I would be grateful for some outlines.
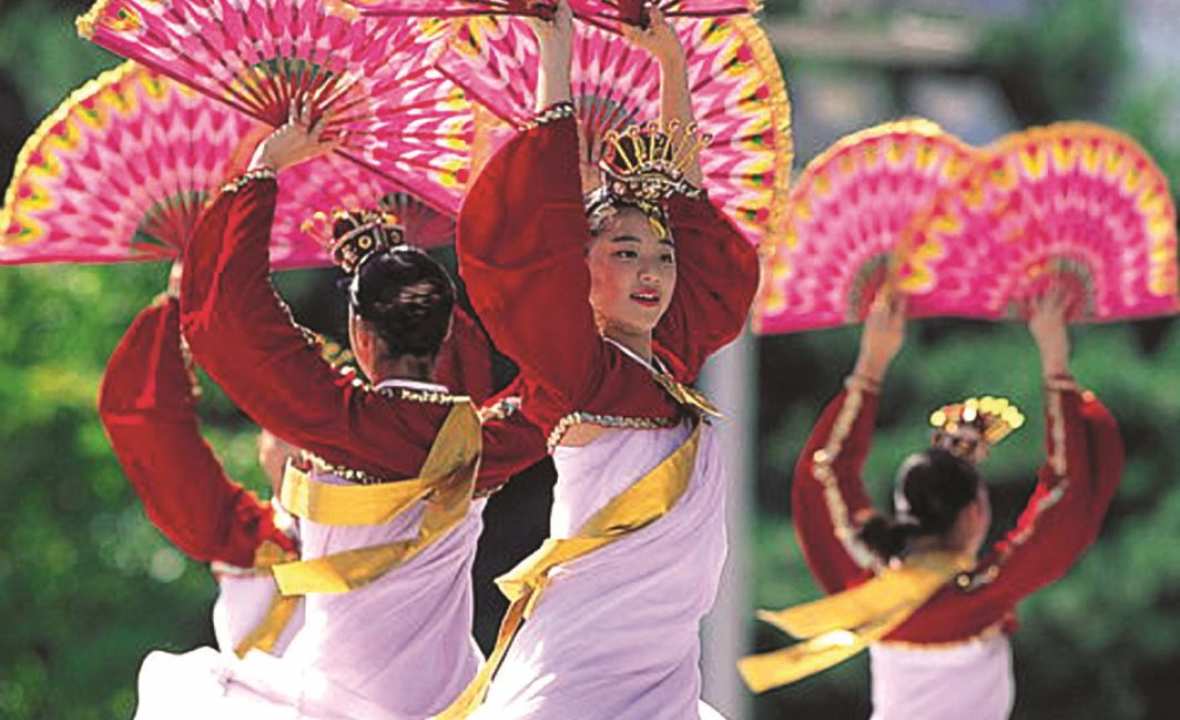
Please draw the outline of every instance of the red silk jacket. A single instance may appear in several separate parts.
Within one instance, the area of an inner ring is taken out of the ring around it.
[[[653,379],[649,370],[600,336],[589,303],[590,278],[585,256],[591,237],[584,210],[578,163],[576,121],[569,117],[518,133],[490,160],[466,196],[458,221],[457,248],[461,271],[474,307],[498,348],[520,365],[523,385],[523,412],[556,441],[574,412],[578,421],[625,427],[667,426],[679,421],[680,407]],[[757,288],[759,268],[756,251],[707,199],[677,196],[668,201],[669,218],[676,247],[677,283],[669,309],[654,332],[654,351],[678,382],[694,381],[707,357],[740,334]]]
[[[288,442],[318,456],[328,464],[364,476],[386,481],[415,478],[451,406],[445,394],[393,388],[376,389],[349,374],[342,375],[325,362],[309,333],[295,325],[286,304],[276,294],[270,282],[268,246],[278,184],[273,178],[249,174],[228,185],[204,212],[185,254],[181,294],[182,328],[197,361],[236,404],[261,425]],[[476,491],[490,492],[544,455],[545,447],[540,432],[517,414],[484,425],[484,451]]]
[[[1038,474],[1038,484],[1016,526],[984,554],[976,570],[944,588],[887,637],[886,641],[922,644],[954,643],[999,630],[1010,633],[1016,629],[1015,605],[1026,596],[1063,576],[1096,537],[1122,475],[1123,447],[1115,419],[1091,393],[1050,388],[1046,400],[1046,462]],[[856,538],[857,530],[873,512],[860,472],[871,447],[879,396],[854,386],[834,398],[821,416],[797,464],[792,489],[792,514],[799,543],[813,576],[827,593],[838,592],[872,577],[871,554]]]

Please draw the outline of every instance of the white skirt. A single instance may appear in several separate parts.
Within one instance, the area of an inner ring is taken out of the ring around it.
[[[880,643],[870,647],[873,710],[872,720],[1007,720],[1014,704],[1015,687],[1010,645],[1006,635],[998,635],[951,646],[933,646],[928,648]]]
[[[253,650],[240,660],[231,653],[202,648],[182,655],[152,652],[140,667],[138,720],[180,718],[268,720],[272,718],[422,720],[444,709],[471,682],[483,657],[470,632],[473,613],[472,568],[485,500],[474,502],[462,523],[411,560],[367,586],[342,594],[311,594],[304,599],[303,622],[279,658]],[[422,504],[386,525],[370,527],[331,527],[300,521],[304,558],[413,537],[417,531],[423,509]],[[235,608],[228,615],[245,619],[258,614],[256,593],[242,592],[236,598],[254,598],[251,608]],[[248,627],[243,620],[233,627]]]
[[[725,517],[726,478],[722,468],[717,433],[705,426],[692,478],[678,504],[662,519],[584,557],[555,568],[530,618],[524,623],[493,680],[484,704],[473,716],[482,720],[666,720],[718,716],[700,701],[700,621],[713,605],[726,552]],[[570,537],[599,509],[674,452],[692,433],[688,423],[664,430],[610,430],[586,447],[558,447],[553,455],[558,474],[551,520],[551,536]]]

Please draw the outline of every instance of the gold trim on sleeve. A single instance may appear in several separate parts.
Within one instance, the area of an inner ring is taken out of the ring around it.
[[[848,509],[840,490],[837,477],[833,467],[858,417],[863,404],[863,386],[856,382],[849,382],[844,402],[836,418],[826,445],[814,453],[812,460],[812,476],[823,486],[823,494],[835,535],[842,545],[847,555],[861,568],[879,571],[882,567],[880,560],[858,537],[857,530],[850,519]]]
[[[256,180],[277,180],[277,173],[273,168],[267,167],[262,167],[251,170],[249,170],[224,184],[221,189],[222,193],[240,192],[249,182]]]

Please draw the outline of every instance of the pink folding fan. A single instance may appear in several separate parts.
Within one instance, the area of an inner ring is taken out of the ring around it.
[[[577,17],[608,29],[620,21],[637,26],[646,26],[648,14],[653,8],[659,8],[666,17],[718,17],[755,14],[761,7],[761,0],[570,0],[571,9]],[[432,17],[439,18],[469,16],[503,16],[508,15],[550,17],[557,4],[556,0],[345,0],[368,15],[391,17]]]
[[[714,19],[670,21],[685,48],[694,110],[700,129],[713,137],[700,155],[709,197],[728,215],[753,244],[765,239],[786,199],[793,150],[790,129],[790,110],[784,80],[767,38],[754,19],[739,17]],[[439,58],[439,68],[504,124],[520,126],[533,116],[538,62],[536,39],[525,21],[517,18],[474,18],[457,25],[450,50]],[[608,131],[659,118],[659,70],[655,59],[617,35],[586,25],[576,25],[572,78],[573,94],[583,132],[600,143]]]
[[[976,151],[928,121],[917,119],[883,124],[843,138],[812,161],[792,187],[780,228],[763,248],[762,286],[753,317],[755,331],[766,334],[786,333],[859,322],[888,275],[893,249],[914,215],[931,203],[938,192],[970,173]],[[957,282],[966,269],[950,264],[928,281],[941,286]]]
[[[470,107],[460,90],[432,69],[433,58],[442,47],[443,27],[437,22],[376,20],[362,17],[357,9],[340,0],[99,0],[78,22],[79,33],[98,45],[139,62],[273,127],[286,122],[292,104],[310,108],[314,117],[328,114],[328,130],[344,141],[337,153],[381,176],[445,212],[456,213],[466,181],[472,125]]]
[[[1088,123],[1063,123],[1009,135],[988,149],[980,167],[957,188],[946,191],[932,208],[915,222],[899,267],[899,282],[911,292],[910,307],[915,314],[947,314],[991,318],[1022,317],[1027,301],[1052,286],[1065,287],[1071,296],[1071,319],[1078,321],[1105,321],[1178,312],[1176,213],[1165,176],[1141,147],[1123,134]],[[969,291],[946,295],[930,284],[915,281],[926,258],[940,248],[965,248],[974,255],[975,272]]]
[[[0,264],[55,262],[110,262],[172,259],[179,255],[191,237],[203,205],[224,181],[243,170],[255,145],[271,128],[134,63],[128,62],[83,85],[46,118],[22,149],[0,215]],[[343,159],[327,156],[282,172],[271,244],[272,265],[277,268],[325,265],[330,262],[322,247],[300,229],[302,222],[318,210],[372,206],[390,202],[395,185]],[[411,214],[430,219],[421,235],[430,243],[445,242],[447,219],[408,199],[392,201],[411,208]]]

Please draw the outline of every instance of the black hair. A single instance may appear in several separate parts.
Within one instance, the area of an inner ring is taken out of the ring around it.
[[[607,220],[623,210],[634,210],[644,215],[651,221],[663,227],[665,236],[671,238],[670,223],[665,209],[659,203],[643,203],[611,193],[605,185],[583,196],[583,200],[591,237],[597,237],[603,232]]]
[[[437,355],[449,331],[455,296],[454,284],[444,267],[419,248],[407,245],[399,245],[374,252],[361,261],[352,278],[349,288],[349,303],[354,312],[368,323],[386,345],[392,357],[406,356],[433,357]]]
[[[903,555],[910,540],[919,537],[944,535],[953,528],[962,510],[977,498],[982,480],[975,466],[963,459],[941,448],[931,448],[906,458],[899,469],[895,486],[898,516],[892,519],[876,515],[863,525],[858,534],[858,539],[885,562]]]

